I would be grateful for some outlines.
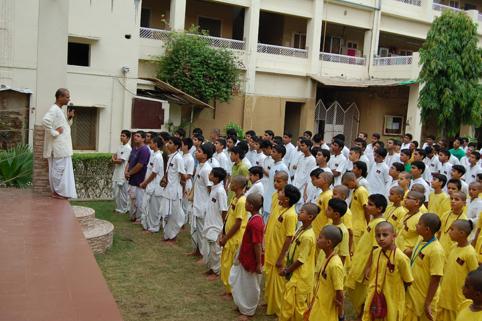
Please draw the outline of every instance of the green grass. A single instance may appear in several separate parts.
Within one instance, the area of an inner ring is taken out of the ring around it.
[[[97,201],[95,202],[74,202],[75,205],[86,206],[95,209],[97,218],[108,220],[115,225],[113,246],[106,254],[96,256],[97,261],[120,309],[125,321],[176,320],[197,320],[201,321],[230,320],[236,320],[238,315],[232,302],[222,299],[223,287],[220,281],[209,282],[203,274],[205,267],[196,265],[193,259],[183,254],[191,251],[190,233],[183,230],[179,237],[178,244],[173,246],[164,244],[161,239],[162,234],[149,235],[142,232],[140,226],[131,224],[126,215],[112,214],[113,202],[109,201]],[[272,320],[276,318],[263,315],[265,310],[260,306],[253,321]]]

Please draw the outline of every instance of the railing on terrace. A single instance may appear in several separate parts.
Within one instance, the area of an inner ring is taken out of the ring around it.
[[[257,52],[262,53],[272,54],[279,55],[295,57],[302,58],[307,58],[308,54],[307,55],[307,51],[308,50],[295,48],[287,47],[272,45],[258,43],[257,48]]]
[[[434,2],[432,6],[433,10],[437,11],[441,11],[441,12],[449,10],[457,12],[460,12],[464,10],[457,8],[455,8],[450,6],[439,4],[441,3],[436,3]]]
[[[244,50],[245,46],[245,42],[238,40],[224,38],[209,36],[199,35],[200,38],[206,39],[210,46],[215,47],[221,48],[225,48],[239,50]],[[143,38],[159,40],[164,41],[168,40],[169,34],[172,32],[168,30],[153,29],[151,28],[146,28],[140,27],[140,37]]]
[[[376,66],[382,66],[403,65],[411,65],[413,60],[411,56],[396,56],[392,57],[377,57],[373,59],[373,65]]]
[[[420,7],[421,5],[421,0],[394,0],[400,2],[407,4],[418,6]]]
[[[320,55],[320,60],[330,62],[346,64],[357,65],[365,65],[367,60],[363,57],[357,57],[344,55],[329,53],[321,52]]]

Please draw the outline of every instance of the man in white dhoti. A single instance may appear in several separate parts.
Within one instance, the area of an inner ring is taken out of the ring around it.
[[[132,149],[129,142],[131,136],[131,132],[127,130],[122,130],[121,132],[120,139],[121,143],[117,150],[115,154],[112,155],[112,161],[114,164],[114,170],[112,180],[113,197],[115,202],[115,207],[114,211],[118,213],[124,214],[128,212],[130,207],[128,191],[128,184],[124,174],[129,160],[130,153]]]
[[[250,194],[246,200],[246,210],[252,214],[249,220],[244,233],[238,256],[231,269],[229,277],[229,283],[232,289],[233,300],[242,315],[242,319],[247,320],[247,316],[254,316],[260,297],[260,289],[262,274],[262,260],[261,256],[263,239],[264,226],[262,216],[258,213],[263,203],[263,197],[258,194]]]
[[[70,102],[70,93],[66,88],[61,88],[56,91],[55,96],[56,100],[55,103],[44,116],[42,120],[42,124],[45,129],[45,135],[43,157],[48,159],[49,167],[49,180],[52,193],[52,197],[62,199],[77,198],[72,161],[71,157],[73,153],[70,127],[74,116],[74,110],[66,111],[62,108]]]

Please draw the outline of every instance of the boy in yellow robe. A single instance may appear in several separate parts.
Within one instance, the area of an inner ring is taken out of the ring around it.
[[[436,308],[438,303],[440,281],[443,275],[444,263],[445,258],[443,249],[435,235],[440,229],[441,223],[440,219],[435,213],[426,213],[421,216],[417,225],[417,233],[421,236],[421,240],[417,243],[413,250],[410,261],[414,281],[408,289],[406,293],[406,300],[404,321],[422,321],[435,320],[437,312]]]
[[[437,321],[455,321],[460,305],[466,301],[462,291],[463,284],[469,272],[479,267],[478,260],[475,251],[468,241],[468,237],[472,230],[472,223],[467,220],[457,220],[452,223],[448,233],[451,239],[456,245],[452,247],[446,260],[444,274],[447,276],[442,279],[440,288],[442,294],[439,301],[439,310],[437,316]]]
[[[326,215],[326,209],[328,205],[328,201],[333,197],[333,193],[330,187],[333,182],[333,175],[328,172],[322,172],[316,177],[312,177],[312,181],[313,185],[321,189],[322,191],[318,197],[316,203],[320,209],[320,211],[316,217],[312,224],[315,235],[319,235],[322,227],[328,224],[328,219]]]
[[[341,222],[344,224],[348,231],[349,236],[348,240],[349,250],[350,255],[344,263],[345,267],[349,263],[350,257],[353,253],[354,249],[353,230],[353,216],[351,210],[347,207],[346,213],[341,217]],[[344,185],[338,185],[333,188],[333,198],[342,200],[346,202],[350,194],[350,190]]]
[[[452,247],[456,243],[451,240],[449,233],[451,227],[453,222],[459,219],[467,219],[465,212],[466,198],[465,194],[462,192],[455,192],[450,196],[451,202],[451,210],[445,213],[441,217],[441,229],[437,235],[437,236],[440,241],[440,243],[444,249],[446,257],[448,255]]]
[[[373,250],[378,247],[375,237],[375,226],[384,220],[383,215],[387,206],[387,201],[384,195],[378,194],[373,194],[368,197],[368,202],[366,208],[368,215],[373,217],[359,241],[356,245],[355,252],[352,258],[350,270],[346,282],[346,287],[357,316],[360,317],[362,312],[367,292],[367,284],[365,276],[366,270],[371,258]]]
[[[286,279],[279,275],[279,270],[285,265],[286,255],[290,244],[296,230],[297,218],[297,214],[295,210],[295,205],[301,197],[301,194],[297,188],[288,184],[281,189],[278,195],[278,205],[276,211],[273,211],[268,220],[268,227],[265,234],[265,264],[264,268],[265,278],[265,301],[267,305],[267,315],[280,314],[281,304],[283,294],[286,283]],[[279,188],[276,181],[281,181],[288,180],[288,174],[284,172],[278,172],[275,178],[275,188]]]
[[[327,225],[322,230],[317,240],[317,247],[324,253],[322,261],[317,264],[312,297],[308,304],[308,308],[304,317],[310,321],[336,321],[343,319],[344,313],[343,308],[344,296],[343,292],[345,275],[344,271],[344,267],[340,257],[336,254],[335,249],[342,240],[343,236],[339,229],[332,225]]]
[[[219,240],[219,245],[223,247],[221,255],[221,279],[225,287],[225,296],[231,296],[231,288],[229,284],[229,278],[230,272],[234,259],[234,257],[241,243],[242,239],[247,223],[247,213],[245,209],[246,198],[244,195],[244,191],[247,184],[247,179],[243,176],[234,176],[231,180],[230,188],[234,195],[225,218],[223,230]]]
[[[464,296],[468,299],[465,304],[462,305],[459,313],[458,313],[456,321],[482,321],[482,271],[480,268],[469,273],[466,279],[464,284],[463,291]]]
[[[404,192],[402,188],[398,186],[395,186],[390,189],[389,194],[389,200],[391,204],[387,206],[384,216],[386,220],[394,226],[396,233],[401,227],[401,222],[404,216],[408,211],[402,206],[402,202],[404,197]]]
[[[379,246],[373,253],[370,271],[368,291],[364,308],[363,321],[369,321],[373,320],[371,313],[371,305],[375,292],[383,294],[385,298],[387,307],[387,314],[383,321],[399,321],[403,320],[405,301],[405,288],[413,282],[413,278],[410,266],[410,260],[400,249],[396,248],[395,241],[395,230],[392,224],[388,222],[379,222],[375,228],[375,237]]]
[[[352,192],[352,197],[350,207],[352,213],[353,229],[353,235],[355,250],[356,251],[357,244],[366,228],[369,221],[369,216],[366,210],[366,208],[368,201],[368,192],[363,186],[359,186],[358,182],[355,175],[351,172],[348,172],[342,176],[342,184],[349,188]]]
[[[420,208],[423,203],[424,195],[421,193],[413,191],[410,191],[407,195],[405,199],[405,207],[408,211],[403,217],[400,223],[399,227],[399,231],[398,235],[396,239],[396,244],[398,248],[403,251],[406,255],[410,257],[413,249],[417,242],[419,237],[416,226],[422,214],[420,211]]]
[[[303,224],[297,231],[289,248],[287,255],[287,260],[285,268],[281,269],[279,274],[288,280],[285,289],[281,306],[281,311],[278,321],[303,320],[303,315],[307,308],[307,302],[308,296],[313,288],[315,261],[315,256],[316,238],[312,226],[312,222],[318,214],[319,210],[317,205],[312,203],[308,203],[302,206],[298,219]]]
[[[338,199],[332,198],[328,203],[327,213],[327,217],[331,220],[333,225],[339,228],[342,233],[343,238],[341,242],[336,246],[335,251],[338,255],[342,261],[344,265],[350,258],[349,241],[349,233],[347,228],[342,220],[345,215],[347,211],[347,205],[345,201]],[[324,251],[320,251],[320,255],[324,255]]]
[[[444,174],[435,173],[431,175],[433,178],[431,184],[433,191],[430,193],[428,203],[428,212],[437,214],[440,218],[446,212],[450,211],[450,198],[448,194],[443,191],[443,189],[447,182],[447,178]]]

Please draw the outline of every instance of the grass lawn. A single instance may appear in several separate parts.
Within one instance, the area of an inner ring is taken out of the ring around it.
[[[183,231],[179,236],[178,244],[173,246],[164,244],[161,240],[161,234],[149,235],[142,232],[140,226],[131,224],[126,215],[112,214],[113,202],[107,201],[97,201],[95,202],[72,202],[76,205],[85,206],[95,209],[97,218],[107,220],[115,225],[113,247],[103,255],[96,256],[97,261],[112,292],[117,302],[125,321],[176,320],[196,320],[200,321],[231,320],[237,319],[238,314],[233,303],[222,299],[223,287],[220,281],[208,282],[203,274],[206,268],[195,264],[193,259],[183,254],[191,251],[191,243],[189,231]],[[259,307],[256,316],[251,320],[274,320],[277,318],[265,316],[263,307]]]

